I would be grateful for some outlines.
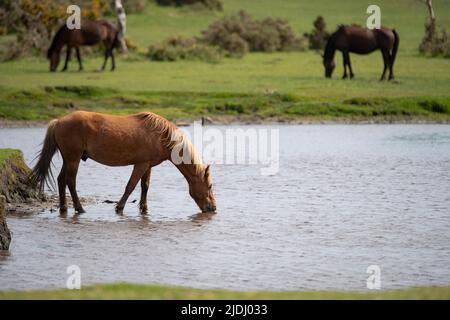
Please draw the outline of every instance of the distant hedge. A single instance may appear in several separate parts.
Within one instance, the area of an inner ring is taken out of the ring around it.
[[[223,5],[221,1],[222,0],[156,0],[156,3],[163,6],[174,6],[195,5],[200,5],[206,8],[213,10],[223,10]]]
[[[220,49],[200,42],[196,39],[192,38],[172,37],[164,41],[150,46],[147,54],[151,60],[158,61],[197,60],[209,62],[217,62],[224,56]]]
[[[302,51],[307,49],[307,42],[304,37],[296,35],[286,19],[268,17],[261,20],[257,20],[244,11],[240,11],[238,14],[226,17],[212,23],[207,29],[203,31],[200,40],[211,45],[220,47],[231,55],[243,56],[247,51],[256,52],[293,51]]]

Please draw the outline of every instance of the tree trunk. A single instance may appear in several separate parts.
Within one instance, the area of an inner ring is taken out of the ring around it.
[[[126,53],[128,51],[127,46],[125,41],[126,23],[126,14],[121,0],[112,0],[114,9],[115,13],[116,11],[117,19],[117,23],[119,31],[119,39],[121,46],[121,48],[122,52]]]
[[[435,20],[435,15],[432,3],[432,0],[426,0],[427,6],[429,11],[430,19],[433,23]]]

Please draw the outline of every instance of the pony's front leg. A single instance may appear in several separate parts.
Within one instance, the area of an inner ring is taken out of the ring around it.
[[[140,210],[141,214],[146,214],[148,213],[147,200],[147,196],[150,183],[151,170],[150,166],[147,171],[144,174],[141,179],[141,193],[140,206]]]
[[[348,77],[347,74],[347,59],[346,52],[344,51],[342,52],[343,58],[343,63],[344,73],[342,79],[346,79]]]
[[[68,67],[68,63],[70,59],[71,53],[71,47],[69,46],[67,46],[67,50],[66,55],[65,64],[62,70],[60,71],[66,71]]]
[[[83,69],[81,57],[80,51],[79,47],[76,47],[76,54],[79,66],[79,71],[82,71]]]
[[[127,185],[125,189],[125,191],[122,197],[116,206],[116,212],[120,214],[122,213],[125,206],[125,204],[128,198],[135,188],[138,182],[142,177],[147,170],[148,168],[148,163],[139,163],[141,164],[136,164],[133,169],[133,171]]]
[[[75,211],[80,214],[85,212],[85,211],[82,206],[76,191],[76,178],[78,170],[80,159],[79,159],[67,163],[66,175],[66,179],[67,183],[72,199]]]

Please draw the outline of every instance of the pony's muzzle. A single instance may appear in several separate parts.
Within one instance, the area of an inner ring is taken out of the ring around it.
[[[215,213],[216,209],[216,206],[214,205],[207,205],[206,207],[202,209],[202,212],[205,213]]]

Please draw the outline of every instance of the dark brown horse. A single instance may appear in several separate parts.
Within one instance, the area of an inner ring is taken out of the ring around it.
[[[113,49],[121,46],[118,39],[119,33],[117,28],[108,22],[100,20],[102,21],[84,21],[81,26],[81,29],[77,29],[69,30],[65,24],[58,30],[54,37],[51,45],[47,52],[47,56],[50,61],[50,71],[56,71],[60,60],[60,54],[63,47],[67,46],[66,58],[64,68],[61,70],[66,72],[71,54],[72,48],[76,48],[75,49],[80,71],[83,69],[79,47],[85,45],[89,46],[103,43],[105,48],[104,61],[101,71],[105,69],[108,57],[111,57],[112,63],[111,71],[115,70],[115,61]]]
[[[327,43],[323,57],[323,62],[325,69],[325,77],[330,78],[335,67],[334,58],[336,50],[341,51],[343,55],[344,71],[343,78],[347,78],[347,65],[349,69],[350,78],[354,78],[349,52],[360,54],[369,54],[376,50],[381,50],[384,63],[384,69],[380,80],[385,80],[386,72],[389,68],[389,80],[394,79],[393,68],[399,45],[399,35],[394,29],[382,28],[373,30],[354,26],[340,26],[337,31],[331,35]]]

